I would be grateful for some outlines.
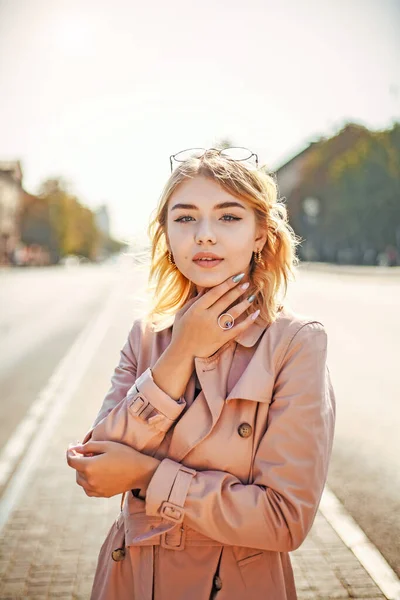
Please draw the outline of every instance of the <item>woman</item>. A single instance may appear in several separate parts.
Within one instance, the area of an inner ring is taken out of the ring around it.
[[[289,553],[301,545],[312,525],[326,479],[334,431],[335,399],[326,362],[328,338],[321,322],[295,314],[282,303],[289,278],[296,265],[296,237],[287,220],[286,207],[278,201],[275,179],[231,151],[210,150],[186,154],[168,180],[149,230],[152,241],[151,279],[155,280],[154,303],[148,317],[134,322],[101,409],[83,444],[67,452],[68,464],[77,470],[77,482],[89,496],[109,497],[122,492],[121,511],[101,547],[91,599],[182,600],[296,599],[296,593]]]

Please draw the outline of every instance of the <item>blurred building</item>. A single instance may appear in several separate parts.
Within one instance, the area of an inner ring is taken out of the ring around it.
[[[291,193],[294,190],[299,186],[302,180],[302,170],[304,165],[311,150],[314,150],[315,146],[318,142],[311,142],[311,144],[301,152],[294,156],[276,170],[277,179],[279,188],[280,196],[286,198],[289,207],[291,203],[290,199]]]
[[[21,166],[19,161],[0,161],[0,264],[7,265],[12,263],[12,258],[20,238],[19,223],[19,219],[23,196],[24,192],[22,186],[22,173]]]
[[[95,212],[95,220],[97,229],[107,237],[109,237],[110,233],[110,218],[108,209],[106,205],[101,205]]]
[[[319,216],[321,212],[321,199],[313,197],[301,197],[296,191],[301,185],[303,178],[303,169],[311,153],[321,141],[314,141],[306,148],[279,167],[276,171],[277,181],[279,189],[279,194],[281,198],[285,198],[289,219],[296,232],[299,230],[306,233],[306,237],[303,242],[299,252],[301,259],[308,260],[320,260],[318,232],[317,228]]]
[[[387,264],[391,266],[400,264],[400,206],[398,199],[400,132],[400,123],[394,124],[392,128],[384,131],[370,131],[365,126],[349,122],[339,132],[328,138],[320,138],[279,167],[276,171],[279,194],[286,204],[290,223],[301,241],[298,251],[300,260],[373,265]]]
[[[97,229],[100,234],[98,239],[96,256],[96,260],[100,262],[104,260],[109,256],[110,252],[109,243],[110,245],[110,217],[109,212],[107,206],[104,204],[97,208],[94,213],[95,221]]]

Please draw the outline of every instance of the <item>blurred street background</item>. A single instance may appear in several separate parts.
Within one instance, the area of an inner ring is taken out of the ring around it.
[[[1,397],[0,512],[7,513],[7,522],[0,538],[0,574],[9,593],[14,592],[16,598],[45,597],[49,589],[64,590],[66,598],[87,598],[99,545],[118,510],[118,497],[107,500],[87,498],[76,484],[72,471],[65,464],[64,450],[68,442],[82,438],[93,419],[109,386],[109,380],[132,321],[147,309],[148,253],[133,252],[95,266],[91,264],[7,270],[1,272],[1,356],[0,383]],[[337,398],[337,425],[328,485],[396,573],[400,574],[399,546],[400,532],[400,454],[398,392],[398,363],[400,268],[334,266],[304,263],[289,290],[287,302],[300,313],[311,315],[324,323],[329,335],[329,365]],[[304,571],[296,571],[298,582],[302,582],[299,599],[380,598],[374,586],[365,584],[365,573],[339,548],[338,566],[333,568],[335,557],[332,541],[320,533],[318,519],[309,540],[294,555]],[[57,428],[46,433],[46,420],[56,404],[60,405]],[[22,534],[25,550],[24,563],[10,557],[19,555],[18,541]],[[65,561],[66,545],[76,562]],[[49,541],[56,534],[50,555],[45,550]],[[324,543],[325,553],[314,546],[319,541]],[[76,400],[69,400],[71,384]],[[37,445],[43,443],[42,455],[38,454]],[[351,571],[346,581],[342,568]],[[95,318],[94,335],[89,332]],[[20,480],[24,485],[18,494]],[[39,589],[43,595],[33,595]]]
[[[395,0],[302,0],[186,3],[181,0],[145,4],[133,1],[0,0],[0,347],[0,598],[87,598],[97,550],[118,506],[117,499],[94,502],[80,494],[63,457],[64,444],[82,437],[98,410],[132,321],[146,311],[149,256],[148,223],[170,171],[169,156],[185,148],[244,146],[257,153],[264,169],[274,174],[292,226],[303,241],[298,250],[301,261],[297,282],[290,285],[288,300],[293,309],[323,321],[329,335],[329,364],[337,399],[337,426],[328,486],[396,575],[400,574],[400,407],[399,357],[400,317],[400,4]],[[382,590],[377,577],[365,571],[320,516],[306,545],[293,555],[300,600],[331,600],[338,598],[399,598],[392,583]],[[39,559],[54,531],[53,552]],[[51,412],[57,438],[45,432]],[[78,504],[82,513],[75,530],[70,530]],[[86,536],[78,553],[73,554],[83,530]],[[19,558],[18,543],[25,543],[25,559]]]

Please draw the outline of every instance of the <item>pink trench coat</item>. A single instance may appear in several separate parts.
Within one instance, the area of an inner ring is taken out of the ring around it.
[[[209,358],[195,358],[195,369],[202,388],[194,400],[195,376],[193,372],[183,396],[176,402],[152,380],[151,367],[171,341],[172,324],[157,332],[139,319],[135,321],[112,378],[112,384],[92,428],[84,438],[121,441],[162,460],[143,498],[137,489],[123,495],[121,512],[112,526],[101,548],[91,596],[93,600],[293,600],[297,598],[289,553],[300,546],[312,526],[326,479],[333,439],[335,416],[335,398],[327,365],[327,334],[319,321],[301,317],[284,307],[275,322],[267,327],[255,323],[235,341],[229,341]]]

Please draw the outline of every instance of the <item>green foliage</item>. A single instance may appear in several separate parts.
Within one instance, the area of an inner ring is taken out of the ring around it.
[[[67,182],[62,178],[47,179],[42,184],[38,196],[24,194],[20,217],[21,239],[26,245],[39,244],[50,251],[53,262],[57,262],[60,258],[70,254],[82,256],[95,261],[99,256],[103,258],[120,250],[126,245],[111,238],[97,229],[95,214],[80,202],[77,197],[69,191]]]
[[[400,123],[396,123],[391,129],[383,131],[371,131],[359,125],[349,124],[331,139],[319,141],[308,152],[301,176],[301,183],[295,191],[298,206],[307,195],[317,197],[321,201],[322,211],[318,221],[318,235],[321,240],[328,240],[335,248],[351,247],[362,251],[368,248],[383,252],[388,245],[396,245],[396,233],[400,228]],[[299,235],[306,234],[298,220],[297,227]]]
[[[61,257],[70,254],[81,255],[93,260],[96,256],[98,233],[94,216],[91,210],[81,204],[77,198],[69,192],[66,182],[62,178],[57,179],[49,179],[42,184],[39,197],[47,204],[50,224],[53,234],[53,250]]]

